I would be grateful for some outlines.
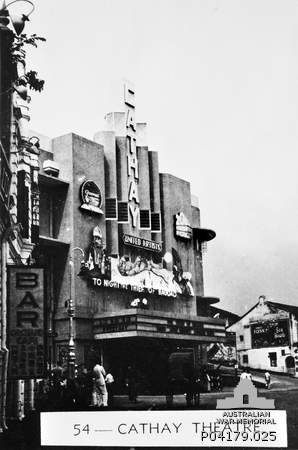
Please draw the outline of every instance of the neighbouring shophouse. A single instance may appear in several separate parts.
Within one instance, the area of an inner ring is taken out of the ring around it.
[[[21,312],[23,308],[22,302],[28,291],[27,281],[16,275],[15,267],[19,267],[22,275],[22,268],[27,268],[30,263],[31,254],[39,235],[38,228],[39,215],[38,210],[38,155],[37,140],[32,139],[28,132],[29,110],[29,98],[27,94],[27,89],[24,83],[25,63],[16,63],[14,57],[12,46],[16,35],[7,26],[9,22],[8,13],[3,3],[4,9],[0,11],[0,243],[0,261],[1,265],[0,278],[0,432],[6,429],[6,406],[8,382],[8,366],[10,358],[15,346],[27,345],[32,339],[32,329],[28,333],[22,326],[17,329],[15,320],[22,321]],[[33,381],[23,380],[18,385],[18,389],[24,390],[24,386]],[[16,295],[8,297],[10,286],[15,288]],[[9,308],[13,312],[8,320]],[[13,373],[10,378],[16,378]],[[29,275],[27,271],[25,278]],[[12,333],[8,336],[10,329]],[[22,78],[23,82],[19,83]]]
[[[229,331],[236,333],[236,348],[239,366],[290,374],[297,377],[298,369],[298,307],[277,302],[266,300],[266,296],[260,296],[258,303],[254,306],[235,323],[226,329]]]
[[[123,112],[108,113],[106,117],[106,130],[95,134],[93,141],[72,133],[52,139],[48,145],[41,143],[39,182],[40,198],[40,218],[39,241],[33,252],[36,273],[44,273],[44,344],[48,350],[44,353],[47,368],[52,367],[57,361],[65,367],[75,357],[76,366],[84,365],[90,367],[101,357],[105,366],[113,373],[118,391],[123,392],[127,367],[134,367],[138,374],[141,392],[161,392],[167,382],[167,365],[171,353],[180,352],[190,354],[196,368],[207,362],[207,346],[211,343],[227,341],[225,327],[226,321],[209,313],[208,306],[220,299],[204,296],[202,257],[202,247],[215,237],[215,231],[202,227],[197,199],[192,196],[189,182],[167,173],[159,173],[158,153],[148,149],[145,123],[136,123],[134,87],[124,85]],[[37,350],[15,347],[11,365],[11,374],[30,373],[31,355]],[[29,326],[37,330],[42,324],[38,311],[29,295],[24,306]]]

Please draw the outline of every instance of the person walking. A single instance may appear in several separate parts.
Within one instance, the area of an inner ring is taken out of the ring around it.
[[[114,397],[113,387],[114,383],[114,378],[110,371],[108,372],[105,378],[106,386],[108,394],[108,406],[112,406],[113,405]]]
[[[137,374],[136,369],[132,366],[128,366],[126,380],[126,384],[128,388],[128,396],[130,401],[136,403],[137,403]]]
[[[235,383],[237,383],[238,379],[238,370],[239,366],[237,361],[234,366],[234,373]]]
[[[58,361],[57,363],[52,370],[50,376],[50,402],[54,404],[53,405],[54,409],[58,409],[60,408],[63,401],[64,391],[65,389],[63,371],[62,364]]]
[[[107,407],[108,405],[108,394],[105,381],[106,373],[104,368],[101,362],[94,366],[93,371],[94,381],[92,397],[92,406],[99,407]]]
[[[244,369],[240,376],[240,379],[249,379],[250,377],[248,371],[245,369]]]
[[[78,407],[81,407],[83,410],[89,406],[92,398],[93,387],[93,383],[92,372],[88,371],[86,367],[82,366],[77,378],[78,386]]]
[[[264,375],[266,388],[269,389],[270,387],[271,376],[269,372],[267,370]]]

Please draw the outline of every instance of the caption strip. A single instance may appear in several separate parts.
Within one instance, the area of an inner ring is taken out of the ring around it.
[[[75,412],[47,412],[41,413],[41,445],[56,446],[61,445],[70,446],[147,446],[150,439],[150,446],[174,446],[181,447],[185,445],[190,446],[229,447],[287,447],[287,430],[286,411],[272,410],[207,410],[205,411],[97,411]]]

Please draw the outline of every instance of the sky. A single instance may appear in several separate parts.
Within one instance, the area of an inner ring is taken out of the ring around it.
[[[103,126],[104,115],[108,112],[123,109],[122,80],[127,79],[135,84],[137,121],[148,123],[148,148],[159,152],[160,171],[174,174],[191,182],[192,193],[199,197],[202,226],[216,230],[217,237],[208,244],[208,250],[204,258],[205,295],[220,297],[219,307],[241,314],[257,302],[259,295],[266,295],[269,300],[298,305],[298,156],[298,0],[92,0],[35,0],[35,10],[26,26],[26,32],[44,36],[48,41],[28,53],[28,70],[35,69],[46,82],[43,93],[31,95],[31,128],[51,137],[73,132],[91,139]]]

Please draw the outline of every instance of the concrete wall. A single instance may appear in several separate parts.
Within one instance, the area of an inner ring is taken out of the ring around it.
[[[197,286],[193,246],[193,240],[191,239],[186,241],[175,237],[175,230],[174,217],[178,212],[183,212],[190,222],[192,218],[191,196],[190,189],[190,184],[186,181],[169,174],[160,174],[160,187],[161,199],[162,223],[163,253],[171,252],[173,247],[177,251],[180,257],[182,265],[184,271],[190,272],[192,275],[192,284],[197,290],[194,295],[198,295],[200,291]],[[193,314],[196,314],[196,306],[195,297],[189,299],[189,300]]]
[[[194,276],[193,281],[194,289],[197,295],[202,296],[204,295],[204,287],[203,272],[202,253],[200,244],[194,241],[193,240],[194,263]],[[191,218],[191,224],[193,228],[200,228],[200,212],[199,208],[192,205],[191,208],[192,215]]]
[[[241,366],[264,370],[269,370],[275,372],[287,373],[287,370],[285,361],[286,357],[290,355],[292,350],[287,346],[282,347],[271,347],[256,349],[238,350],[237,353],[238,361]],[[270,366],[270,359],[268,356],[269,353],[273,353],[276,352],[277,360],[277,367]],[[243,355],[248,355],[248,363],[243,363]],[[284,351],[286,355],[282,355],[282,351]]]
[[[58,239],[70,242],[70,250],[73,256],[75,277],[74,294],[76,305],[76,323],[77,333],[86,336],[91,335],[92,324],[83,318],[92,318],[92,306],[95,299],[100,303],[100,293],[87,289],[85,280],[76,276],[80,268],[81,255],[78,251],[72,252],[73,247],[81,247],[86,253],[92,240],[92,231],[95,226],[99,226],[102,232],[104,242],[106,242],[106,227],[103,215],[90,214],[80,209],[81,204],[80,189],[83,182],[89,179],[97,184],[102,194],[103,203],[102,207],[104,210],[105,194],[105,179],[103,146],[74,134],[69,134],[53,140],[52,146],[55,160],[59,165],[61,178],[70,182],[64,209]],[[67,336],[68,332],[65,322],[67,320],[64,303],[70,296],[70,277],[69,264],[67,264],[65,270],[58,301],[58,308],[56,318],[62,320],[58,325],[59,338]]]

